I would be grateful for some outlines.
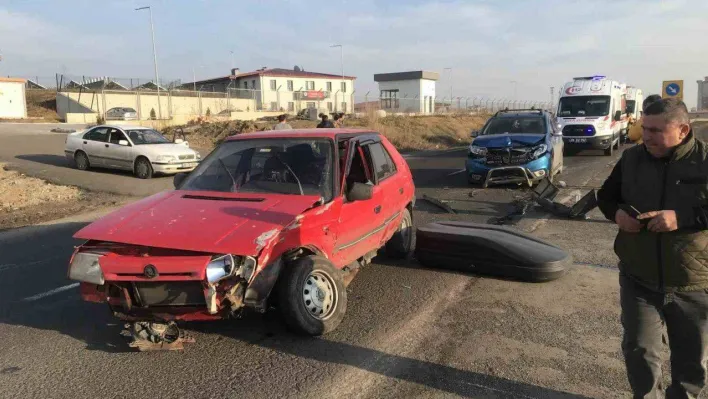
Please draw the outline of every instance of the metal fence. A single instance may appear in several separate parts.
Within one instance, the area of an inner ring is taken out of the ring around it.
[[[53,76],[41,75],[26,75],[18,76],[14,75],[10,77],[22,78],[27,80],[27,87],[30,89],[42,89],[59,91],[77,89],[81,87],[86,90],[99,90],[103,89],[114,90],[135,90],[144,88],[155,87],[155,79],[145,78],[126,78],[106,76],[94,76],[82,75],[60,74],[58,73]],[[180,79],[160,79],[160,90],[167,90],[174,89],[184,85]]]
[[[365,95],[355,98],[355,112],[370,112],[380,110],[395,114],[437,114],[467,112],[494,112],[505,109],[538,109],[553,110],[553,104],[547,101],[525,100],[515,100],[500,98],[493,98],[477,96],[463,97],[422,97],[382,97]]]

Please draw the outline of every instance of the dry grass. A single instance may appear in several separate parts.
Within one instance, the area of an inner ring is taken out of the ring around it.
[[[467,145],[470,139],[470,132],[481,127],[489,117],[485,115],[445,115],[423,116],[389,116],[381,118],[372,113],[362,118],[349,118],[345,120],[344,127],[367,129],[378,132],[384,135],[401,151],[444,149],[460,146]],[[265,130],[270,130],[276,122],[270,121],[231,121],[206,123],[188,126],[182,126],[191,145],[204,148],[210,148],[217,145],[227,137],[232,135]],[[316,127],[318,121],[291,120],[290,124],[295,129]],[[170,137],[177,126],[163,130]]]
[[[27,108],[27,116],[30,118],[39,118],[45,121],[58,121],[59,119],[56,110],[56,92],[49,90],[26,90]]]

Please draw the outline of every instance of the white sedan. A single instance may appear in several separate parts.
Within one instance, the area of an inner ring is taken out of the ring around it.
[[[192,171],[201,159],[200,154],[189,147],[187,143],[180,139],[173,142],[166,138],[159,132],[150,128],[135,126],[100,125],[81,132],[73,133],[68,135],[65,144],[65,155],[72,165],[81,170],[86,170],[93,167],[119,169],[132,171],[138,178],[145,179],[151,178],[155,173],[166,174],[172,174]]]

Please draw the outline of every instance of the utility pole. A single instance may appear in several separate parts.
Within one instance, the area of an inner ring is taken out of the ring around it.
[[[231,57],[231,70],[233,70],[234,66],[234,51],[230,51]]]
[[[143,10],[147,9],[149,11],[150,19],[150,25],[151,29],[153,50],[154,62],[155,76],[157,92],[158,108],[158,115],[161,120],[162,118],[161,112],[160,91],[160,87],[158,71],[155,40],[153,20],[152,15],[151,6],[146,6],[144,7],[136,8],[135,11]]]
[[[344,71],[343,50],[343,45],[339,44],[335,44],[330,46],[330,48],[334,48],[339,47],[340,49],[340,54],[341,72],[341,76],[342,82],[345,82],[344,77]],[[346,98],[345,97],[345,94],[343,92],[342,99]],[[336,105],[336,97],[335,99],[335,107]],[[340,89],[341,91],[341,86]]]
[[[549,107],[552,109],[553,108],[554,98],[554,92],[555,88],[556,87],[552,86],[550,88],[550,103]]]
[[[514,93],[513,100],[516,101],[517,97],[517,81],[511,81],[510,84],[511,82],[514,86]]]
[[[444,68],[444,72],[445,70],[449,71],[450,85],[450,108],[452,108],[453,100],[453,87],[452,72],[452,68],[450,67],[446,67],[448,68]]]

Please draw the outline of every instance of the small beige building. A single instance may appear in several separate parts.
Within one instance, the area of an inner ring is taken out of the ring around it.
[[[22,119],[27,118],[26,93],[25,94],[26,81],[25,79],[13,78],[6,78],[0,77],[0,119]]]

